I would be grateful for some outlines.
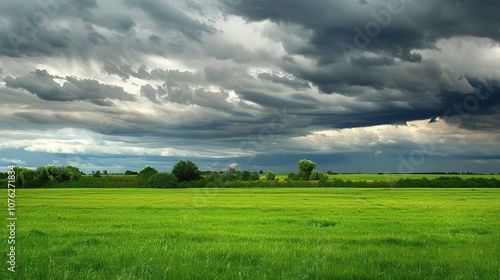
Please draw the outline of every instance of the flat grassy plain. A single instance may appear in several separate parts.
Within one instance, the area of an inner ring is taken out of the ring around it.
[[[245,189],[19,189],[17,195],[17,272],[12,276],[4,261],[0,272],[0,278],[9,279],[359,279],[500,279],[500,189],[363,189],[321,188],[249,188]],[[8,231],[4,225],[1,231],[2,256],[6,260]],[[1,205],[6,211],[5,198]]]

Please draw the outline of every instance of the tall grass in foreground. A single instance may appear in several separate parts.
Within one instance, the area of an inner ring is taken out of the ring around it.
[[[500,189],[362,189],[322,188],[255,188],[250,189],[68,189],[18,190],[18,220],[17,238],[18,266],[15,276],[7,272],[5,262],[0,271],[0,277],[7,279],[500,279]],[[4,257],[7,249],[6,238],[2,238],[0,244]],[[6,228],[2,228],[1,235],[7,236]]]

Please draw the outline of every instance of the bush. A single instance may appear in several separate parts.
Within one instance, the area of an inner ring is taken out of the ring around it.
[[[16,184],[18,187],[31,188],[38,188],[47,187],[49,182],[53,182],[60,183],[68,181],[76,181],[80,179],[81,175],[80,171],[77,167],[71,166],[63,166],[57,167],[53,165],[48,165],[46,166],[39,166],[36,170],[28,169],[23,167],[18,169],[17,173]]]
[[[300,180],[300,176],[299,175],[292,172],[293,173],[289,173],[287,179],[285,180],[290,181]]]
[[[198,180],[188,181],[180,182],[177,186],[177,188],[198,188],[215,187],[219,187],[223,184],[220,183],[222,182],[218,180],[214,181],[209,179],[202,179]]]
[[[220,180],[223,181],[223,182],[236,180],[236,176],[235,175],[228,172],[224,172],[224,173],[220,175]]]
[[[241,173],[241,180],[244,181],[250,181],[252,177],[252,173],[250,171],[246,171],[246,170],[242,172]]]
[[[145,184],[145,187],[150,188],[174,188],[177,186],[178,182],[176,177],[172,174],[164,172],[160,172],[162,173],[157,173],[149,177]]]
[[[311,180],[328,180],[328,175],[324,173],[322,173],[316,170],[313,170],[309,178]]]
[[[138,172],[135,172],[130,170],[126,170],[124,173],[124,175],[138,175]]]
[[[267,171],[266,175],[265,176],[266,180],[275,180],[276,176],[276,174],[275,173],[271,171]]]
[[[149,178],[159,172],[153,167],[151,166],[145,166],[144,168],[139,171],[137,175],[140,181],[146,182]]]

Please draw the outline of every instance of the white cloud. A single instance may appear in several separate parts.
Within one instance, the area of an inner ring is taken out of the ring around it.
[[[10,158],[0,158],[0,162],[1,161],[4,163],[8,164],[21,165],[25,165],[26,163],[25,161],[18,159],[14,158],[8,159]]]

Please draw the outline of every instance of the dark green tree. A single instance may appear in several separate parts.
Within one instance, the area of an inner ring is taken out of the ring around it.
[[[249,171],[245,171],[247,170],[241,172],[241,180],[244,181],[250,181],[251,179],[251,175],[253,174]]]
[[[23,168],[18,176],[22,177],[21,178],[23,188],[24,187],[33,187],[32,184],[35,178],[36,174],[37,173],[33,170],[25,168]]]
[[[191,161],[187,160],[182,160],[178,162],[173,166],[172,172],[178,180],[180,182],[197,180],[201,178],[201,173],[196,164]]]
[[[235,180],[236,178],[236,176],[228,172],[224,172],[224,173],[220,175],[220,180],[224,182],[229,181]]]
[[[299,175],[302,180],[309,180],[309,178],[312,172],[316,167],[316,163],[310,160],[305,159],[301,159],[297,164],[298,164],[299,170]]]
[[[137,177],[138,175],[139,180],[143,181],[141,182],[146,182],[149,178],[158,172],[154,167],[150,166],[145,166],[144,168],[139,171]]]
[[[127,169],[124,173],[124,175],[137,175],[138,173],[134,171],[128,170]]]

